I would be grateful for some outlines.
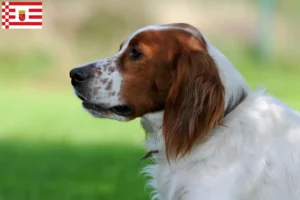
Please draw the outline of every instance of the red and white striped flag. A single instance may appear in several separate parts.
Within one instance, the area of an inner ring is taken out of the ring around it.
[[[41,29],[42,27],[42,2],[2,2],[2,29]]]

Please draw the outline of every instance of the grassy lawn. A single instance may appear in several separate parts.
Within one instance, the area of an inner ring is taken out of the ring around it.
[[[137,120],[129,123],[124,123],[107,120],[97,120],[91,117],[81,109],[80,101],[75,98],[71,91],[58,92],[16,91],[5,91],[0,104],[1,115],[0,138],[0,200],[52,200],[57,199],[61,200],[78,199],[92,200],[97,199],[113,200],[118,199],[130,200],[139,199],[149,199],[149,193],[144,188],[144,179],[140,174],[139,160],[145,153],[142,146],[144,134]],[[145,165],[147,161],[142,164]]]
[[[111,200],[121,199],[126,200],[136,200],[149,199],[149,191],[144,189],[145,178],[139,175],[140,168],[138,162],[145,152],[142,146],[144,134],[137,120],[127,123],[91,118],[81,107],[80,101],[76,99],[70,89],[59,91],[45,91],[29,89],[12,88],[1,90],[0,108],[1,112],[0,141],[0,200],[74,200],[79,199],[92,200],[96,199]],[[258,86],[268,87],[270,93],[280,98],[293,107],[300,110],[300,89],[299,72],[287,70],[254,67],[250,68],[244,67],[242,62],[237,65],[241,66],[240,70],[254,89]]]
[[[64,143],[48,144],[9,142],[11,141],[2,141],[0,147],[0,152],[1,156],[0,161],[0,175],[1,179],[0,184],[0,199],[6,200],[52,200],[56,199],[63,200],[79,200],[83,199],[88,200],[105,199],[109,200],[118,199],[130,200],[135,199],[148,199],[148,195],[144,188],[143,179],[139,174],[138,159],[143,155],[143,150],[135,146],[101,145],[94,145],[76,146]]]

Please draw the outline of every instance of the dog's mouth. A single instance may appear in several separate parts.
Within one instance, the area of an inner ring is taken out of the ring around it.
[[[112,106],[113,107],[108,107],[106,106],[93,103],[90,102],[86,100],[87,99],[80,94],[81,93],[76,92],[77,97],[83,101],[82,104],[85,109],[95,111],[99,113],[110,112],[112,112],[118,115],[123,116],[128,116],[132,114],[134,110],[132,106],[127,104]]]
[[[107,108],[100,105],[99,105],[92,103],[84,101],[83,100],[82,106],[83,104],[83,107],[89,110],[93,110],[97,112],[106,112],[110,111],[118,115],[123,116],[128,116],[132,114],[133,112],[133,107],[129,105],[123,104],[125,105],[119,105]]]

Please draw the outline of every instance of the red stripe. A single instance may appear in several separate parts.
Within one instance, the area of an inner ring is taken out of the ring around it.
[[[42,19],[42,15],[29,15],[29,19]]]
[[[9,15],[9,19],[15,19],[15,15]],[[4,14],[3,16],[2,14],[2,19],[6,19]]]
[[[42,4],[42,2],[9,2],[9,5],[14,6],[41,6]]]
[[[42,12],[42,9],[29,9],[29,12]]]
[[[8,9],[8,12],[15,12],[17,10],[15,9]],[[3,14],[4,13],[6,9],[2,9]]]
[[[42,24],[42,22],[9,22],[9,26],[19,26],[17,25],[22,26],[36,26],[34,25],[41,26]]]

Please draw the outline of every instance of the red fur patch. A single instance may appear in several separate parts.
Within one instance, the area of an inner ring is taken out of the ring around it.
[[[164,109],[163,133],[166,145],[166,150],[168,158],[175,158],[179,156],[183,156],[189,152],[195,142],[205,139],[212,127],[220,123],[220,121],[224,114],[224,88],[221,81],[216,64],[207,51],[206,43],[201,34],[197,29],[187,24],[171,24],[170,27],[178,27],[164,30],[150,30],[142,32],[132,38],[119,60],[119,68],[122,74],[123,80],[120,95],[125,102],[133,106],[134,112],[129,118],[139,117],[147,113]],[[133,47],[143,53],[140,59],[131,59],[129,55]],[[177,28],[188,28],[193,31],[195,35]]]

